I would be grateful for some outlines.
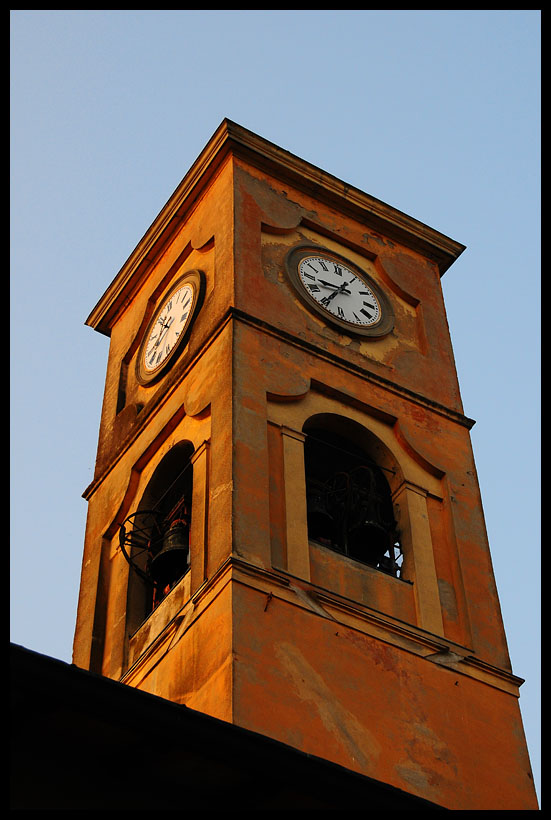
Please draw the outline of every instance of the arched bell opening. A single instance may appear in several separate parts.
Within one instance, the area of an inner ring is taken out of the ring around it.
[[[193,447],[189,442],[181,442],[173,447],[160,462],[146,488],[135,510],[129,515],[121,528],[119,537],[122,551],[131,567],[128,590],[127,611],[128,630],[131,634],[155,608],[188,570],[190,565],[190,551],[189,536],[191,524],[193,479],[193,467],[192,463]]]
[[[305,468],[307,507],[308,539],[396,577],[400,577],[400,569],[403,557],[394,513],[389,479],[396,482],[396,473],[387,458],[383,467],[373,458],[382,455],[375,439],[370,439],[369,432],[356,423],[328,415],[315,417],[305,424]]]

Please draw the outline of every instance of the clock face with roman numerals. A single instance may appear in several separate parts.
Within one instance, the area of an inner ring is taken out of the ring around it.
[[[176,357],[183,347],[184,340],[188,337],[191,324],[197,309],[200,293],[201,277],[198,271],[191,271],[177,281],[161,301],[161,305],[155,312],[145,332],[137,362],[137,375],[140,382],[145,384],[159,377]]]
[[[352,333],[375,336],[384,335],[393,328],[393,315],[387,298],[363,271],[345,260],[326,252],[302,248],[296,248],[288,255],[287,266],[292,281],[304,300],[333,324]]]
[[[376,295],[363,279],[342,263],[324,256],[308,256],[301,260],[299,267],[299,276],[303,285],[318,304],[338,319],[360,327],[371,326],[377,323],[381,317],[381,307]]]

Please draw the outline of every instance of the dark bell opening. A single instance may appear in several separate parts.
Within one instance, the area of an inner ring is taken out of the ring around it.
[[[327,506],[325,486],[314,481],[310,485],[307,500],[307,524],[309,537],[331,547],[337,541],[337,535],[334,518],[329,512]]]
[[[379,523],[374,521],[368,521],[359,526],[352,529],[348,534],[348,553],[351,557],[375,567],[382,561],[385,553],[391,545],[388,529],[383,526]]]
[[[389,485],[382,472],[356,444],[323,429],[313,429],[308,432],[305,445],[308,538],[318,543],[397,577],[399,567],[396,561],[400,553]]]

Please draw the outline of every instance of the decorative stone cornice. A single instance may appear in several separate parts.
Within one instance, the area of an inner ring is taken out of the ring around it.
[[[454,674],[469,677],[518,698],[523,679],[508,671],[494,666],[477,657],[471,649],[363,605],[300,579],[282,569],[262,568],[231,554],[202,585],[152,641],[121,679],[128,683],[145,668],[165,653],[167,642],[172,646],[200,615],[204,608],[231,582],[249,586],[266,596],[265,612],[278,601],[306,610],[314,616],[328,618],[338,627],[355,630],[430,662],[446,667]]]
[[[445,666],[458,675],[464,675],[517,697],[524,680],[511,672],[494,666],[477,657],[472,649],[383,613],[297,578],[283,570],[259,568],[233,555],[224,565],[231,564],[233,581],[251,586],[267,595],[267,605],[278,599],[307,610],[314,615],[328,618],[341,626],[359,631],[374,638],[421,657],[425,660]]]
[[[146,232],[86,320],[86,324],[105,335],[110,335],[111,324],[121,308],[131,299],[154,260],[230,154],[312,195],[339,210],[353,215],[383,234],[425,255],[436,263],[441,276],[464,250],[464,246],[421,222],[348,184],[321,169],[266,140],[228,119],[224,119],[181,182]]]

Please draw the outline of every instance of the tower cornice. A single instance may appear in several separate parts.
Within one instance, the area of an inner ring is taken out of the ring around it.
[[[232,155],[312,195],[337,209],[365,222],[373,229],[423,254],[434,262],[441,276],[465,249],[465,246],[414,218],[351,185],[228,119],[224,119],[198,157],[117,274],[86,320],[86,324],[99,332],[109,336],[112,322],[122,306],[126,304],[139,287],[150,266],[227,158]]]

